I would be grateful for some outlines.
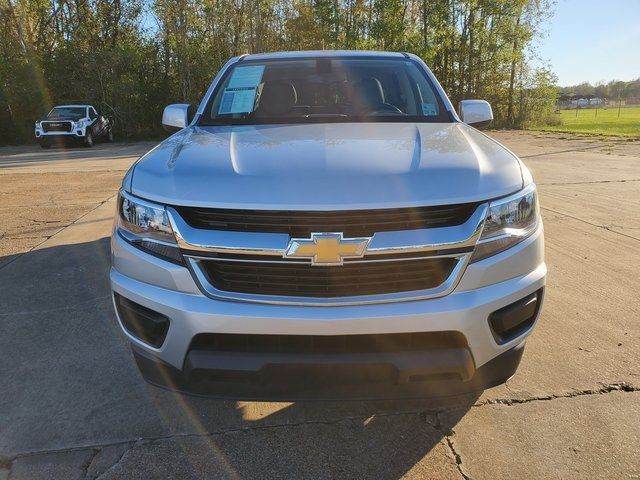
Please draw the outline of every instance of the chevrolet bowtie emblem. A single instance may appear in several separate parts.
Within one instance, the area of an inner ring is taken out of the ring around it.
[[[364,255],[371,238],[343,238],[343,233],[312,233],[310,239],[303,239],[295,238],[291,239],[283,256],[287,258],[309,259],[312,265],[323,265],[327,266],[336,265],[342,265],[345,258],[358,258]]]

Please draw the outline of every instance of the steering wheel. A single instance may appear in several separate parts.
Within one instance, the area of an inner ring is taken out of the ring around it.
[[[405,115],[400,109],[393,105],[388,103],[384,103],[375,106],[369,113],[371,115],[389,114],[398,115]]]

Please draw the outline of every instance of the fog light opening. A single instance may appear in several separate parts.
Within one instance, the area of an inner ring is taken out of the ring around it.
[[[516,338],[530,329],[535,322],[541,305],[543,288],[524,298],[491,313],[488,318],[490,328],[495,340],[499,344],[504,344]]]
[[[121,321],[123,326],[130,335],[155,348],[161,347],[166,337],[170,323],[168,318],[161,314],[114,293],[115,304]]]

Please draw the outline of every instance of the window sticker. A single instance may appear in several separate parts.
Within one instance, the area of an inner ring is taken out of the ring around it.
[[[236,90],[230,89],[225,89],[220,106],[219,114],[247,113],[252,111],[256,95],[256,88],[248,88],[246,89],[240,89]]]
[[[219,114],[247,113],[252,111],[255,101],[258,86],[261,82],[265,66],[244,66],[242,67],[236,67],[223,94],[219,109]]]
[[[428,116],[437,116],[437,110],[435,104],[431,103],[423,103],[422,105],[423,115]]]
[[[249,87],[256,88],[261,81],[265,67],[264,64],[260,66],[246,66],[236,67],[233,72],[227,88],[245,88]]]

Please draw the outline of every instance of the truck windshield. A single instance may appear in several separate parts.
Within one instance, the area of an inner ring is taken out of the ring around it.
[[[52,119],[59,119],[63,118],[68,119],[79,119],[85,117],[86,113],[86,107],[56,107],[51,110],[47,116],[47,118]]]
[[[284,59],[261,61],[242,61],[234,65],[225,75],[211,97],[199,122],[200,125],[343,122],[448,122],[452,121],[432,83],[419,66],[409,59],[351,58],[317,58],[313,59]]]

